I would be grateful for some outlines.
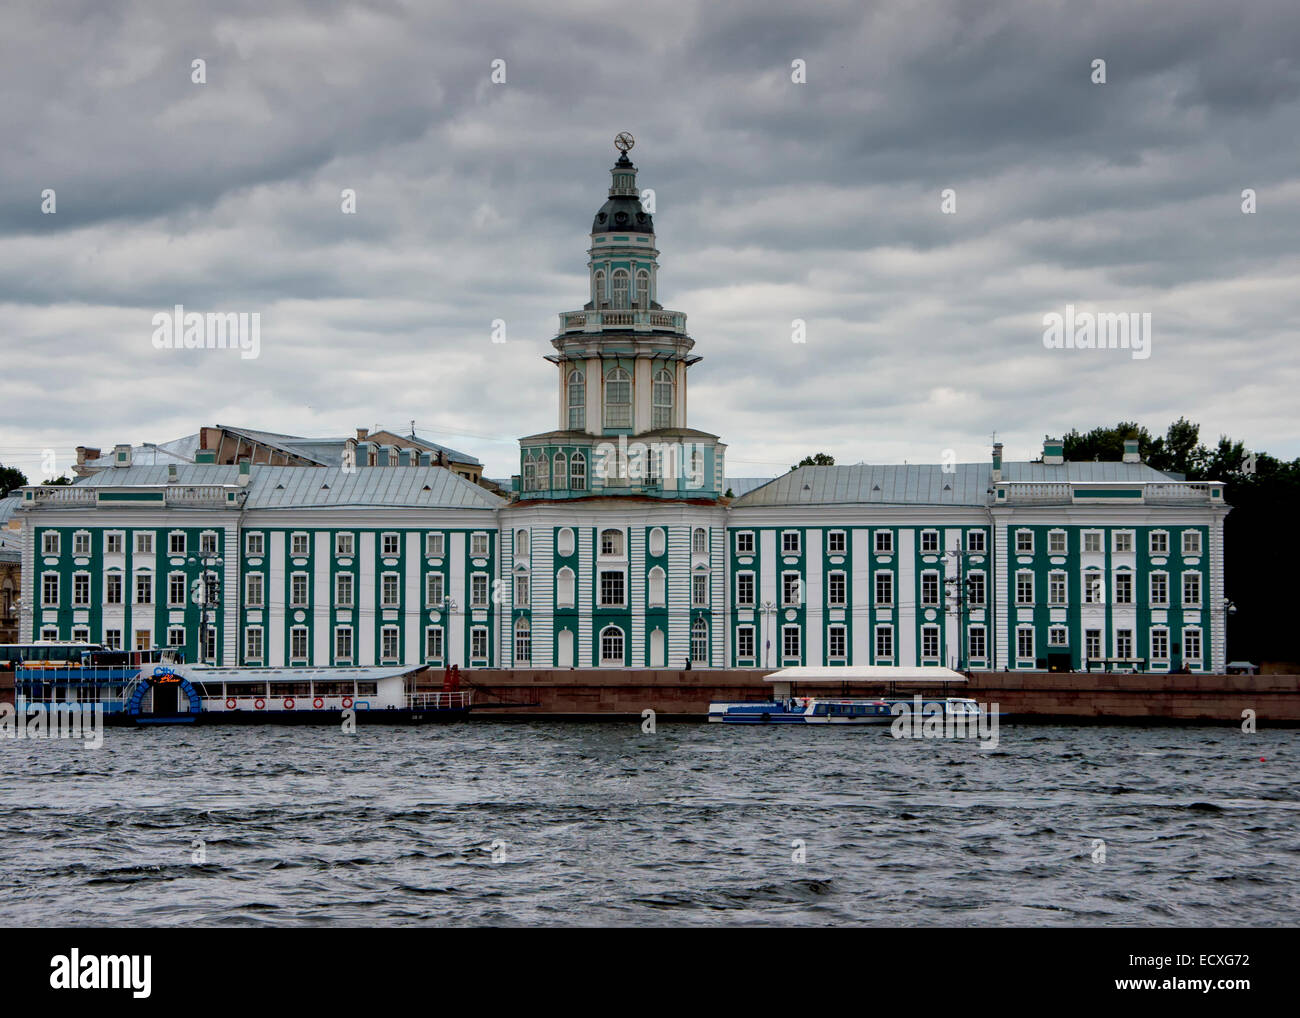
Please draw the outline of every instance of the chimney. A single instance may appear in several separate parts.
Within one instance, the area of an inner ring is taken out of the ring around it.
[[[992,458],[992,478],[994,482],[1000,482],[1002,478],[1002,460],[1003,444],[999,442],[993,445]]]
[[[358,443],[365,442],[368,436],[368,428],[356,428],[356,439]]]
[[[1049,437],[1045,437],[1043,449],[1043,463],[1046,465],[1059,465],[1064,462],[1063,453],[1063,442],[1059,439]]]
[[[1123,445],[1123,451],[1122,462],[1129,463],[1140,463],[1139,442],[1137,439],[1125,439]]]
[[[114,447],[114,467],[130,467],[132,464],[132,447],[128,444],[119,444]]]
[[[87,460],[99,459],[102,450],[96,447],[77,446],[76,449],[76,461],[77,465],[84,465]]]
[[[238,466],[237,483],[241,486],[247,486],[250,479],[250,462],[246,459],[240,459]]]

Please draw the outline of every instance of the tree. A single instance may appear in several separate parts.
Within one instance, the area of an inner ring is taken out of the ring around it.
[[[28,485],[28,480],[25,474],[18,468],[0,465],[0,497],[4,496],[13,490]]]
[[[792,471],[803,466],[829,466],[835,464],[834,457],[822,451],[811,456],[806,456],[798,463],[791,467]]]
[[[45,485],[52,486],[69,486],[73,483],[71,479],[65,475],[62,475],[57,478],[48,479],[41,483]]]

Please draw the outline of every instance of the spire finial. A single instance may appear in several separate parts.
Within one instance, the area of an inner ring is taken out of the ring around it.
[[[635,138],[628,132],[624,131],[618,133],[614,140],[615,147],[625,155],[635,144]]]

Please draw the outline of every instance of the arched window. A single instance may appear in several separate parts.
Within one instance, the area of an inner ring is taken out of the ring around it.
[[[666,605],[665,586],[665,572],[661,567],[655,566],[650,571],[648,577],[648,607],[662,607]]]
[[[647,270],[642,269],[637,271],[636,280],[636,299],[637,307],[644,309],[649,309],[649,274]]]
[[[525,456],[523,463],[523,490],[526,492],[537,490],[536,485],[536,477],[535,464],[530,453]]]
[[[554,458],[553,465],[553,487],[557,489],[563,489],[567,487],[568,479],[567,464],[565,455],[561,452],[557,452]]]
[[[515,541],[515,556],[518,558],[528,558],[529,554],[529,531],[521,529],[516,532]]]
[[[613,626],[607,626],[600,635],[601,665],[624,665],[624,634],[620,628]]]
[[[572,569],[566,566],[560,569],[557,575],[556,590],[556,608],[573,608],[575,603],[575,575]]]
[[[600,557],[622,557],[624,546],[623,542],[624,536],[622,531],[617,529],[605,529],[600,536]]]
[[[674,382],[671,373],[662,369],[654,375],[652,394],[653,411],[652,420],[652,428],[658,429],[671,427],[673,422]]]
[[[664,554],[666,546],[666,535],[663,527],[654,527],[649,534],[648,546],[649,554],[656,557]]]
[[[705,479],[704,476],[704,460],[702,451],[696,447],[691,455],[688,487],[694,486],[699,487],[703,487]]]
[[[575,452],[570,461],[570,489],[576,491],[583,491],[587,489],[586,468],[586,461],[584,455],[579,452]]]
[[[549,481],[549,471],[550,463],[549,458],[544,450],[538,450],[537,459],[535,466],[536,476],[536,490],[547,490],[550,486]]]
[[[515,626],[515,664],[531,664],[531,632],[529,620],[520,618]]]
[[[575,539],[573,528],[565,527],[558,532],[557,539],[557,553],[561,556],[565,557],[570,556],[574,553]]]
[[[612,275],[612,307],[616,309],[624,309],[629,307],[629,275],[627,271],[622,269],[616,269]]]
[[[602,270],[597,270],[594,275],[594,286],[593,303],[598,310],[608,300],[605,283],[605,272]]]
[[[626,370],[620,367],[615,367],[606,375],[605,394],[605,426],[609,428],[627,428],[632,426],[632,389],[630,376]]]
[[[708,664],[708,623],[702,618],[697,618],[691,628],[691,659],[693,664]]]
[[[568,412],[568,430],[583,430],[585,426],[585,379],[582,371],[574,369],[569,375],[567,382],[568,394],[567,398]]]
[[[708,550],[708,544],[707,533],[704,528],[695,528],[693,535],[693,553],[698,554],[706,554]]]

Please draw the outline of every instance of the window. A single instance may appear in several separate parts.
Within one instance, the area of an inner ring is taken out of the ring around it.
[[[445,551],[445,535],[440,532],[433,532],[425,534],[425,556],[431,558],[440,558],[444,557]]]
[[[76,532],[73,538],[73,552],[74,556],[89,556],[91,547],[90,534],[86,532]]]
[[[799,572],[784,572],[782,576],[782,606],[798,606],[802,604],[802,582]]]
[[[844,607],[847,603],[847,577],[843,571],[832,571],[828,576],[828,604],[833,607]]]
[[[308,661],[308,629],[304,627],[292,627],[290,633],[290,653],[291,663],[304,664]]]
[[[984,626],[972,626],[968,631],[968,658],[982,660],[986,658],[986,631]]]
[[[47,605],[57,605],[59,601],[59,576],[55,573],[45,573],[42,577],[42,604]]]
[[[487,534],[479,532],[471,535],[471,555],[476,558],[481,558],[486,557],[489,553],[489,538]]]
[[[531,635],[530,624],[527,619],[519,619],[515,626],[515,664],[531,664]]]
[[[526,608],[530,606],[530,587],[529,576],[525,574],[520,574],[515,576],[515,593],[514,606],[520,608]]]
[[[845,531],[829,531],[827,535],[827,553],[831,555],[842,555],[846,553],[847,541]]]
[[[629,307],[629,273],[623,269],[615,269],[611,275],[612,287],[612,307],[618,309],[625,309]]]
[[[921,604],[935,606],[940,603],[939,592],[939,573],[932,571],[926,571],[921,574]]]
[[[1164,606],[1168,604],[1168,574],[1161,572],[1155,572],[1150,575],[1150,601],[1153,606]]]
[[[1187,629],[1183,631],[1184,643],[1184,659],[1199,662],[1202,656],[1201,639],[1201,631],[1197,629]]]
[[[1120,572],[1115,575],[1115,604],[1133,604],[1133,597],[1132,574],[1128,572]]]
[[[669,428],[673,426],[674,383],[671,374],[667,371],[662,369],[655,374],[652,389],[652,428],[657,429]]]
[[[1149,550],[1151,555],[1166,555],[1168,552],[1168,533],[1163,531],[1152,531],[1149,536]]]
[[[123,533],[119,532],[110,532],[105,535],[105,554],[123,554],[124,537]]]
[[[610,625],[601,631],[600,644],[601,662],[605,665],[622,665],[624,661],[624,638],[622,630]]]
[[[967,585],[968,603],[970,607],[983,607],[986,602],[986,580],[984,572],[973,572],[967,576]]]
[[[351,626],[338,626],[334,632],[334,647],[336,664],[350,664],[353,659],[353,631]]]
[[[846,656],[846,628],[841,625],[833,625],[828,630],[828,655],[831,660],[844,660]]]
[[[707,607],[709,602],[708,595],[708,583],[709,577],[707,573],[696,573],[692,578],[692,605],[696,607]]]
[[[1116,657],[1125,660],[1133,658],[1133,631],[1130,629],[1118,629],[1116,632]]]
[[[939,627],[932,625],[924,625],[921,630],[921,645],[922,661],[927,662],[939,661]]]
[[[167,642],[169,647],[184,647],[186,640],[186,635],[184,627],[173,626],[168,628]]]
[[[876,572],[875,585],[876,594],[875,599],[877,606],[893,606],[893,574],[889,572]]]
[[[1048,535],[1048,552],[1052,555],[1065,555],[1067,551],[1067,534],[1063,531],[1051,531]]]
[[[709,639],[708,623],[703,618],[697,618],[692,625],[690,657],[693,664],[703,663],[707,665],[709,657],[708,648]]]
[[[120,629],[105,629],[105,645],[107,649],[120,651],[122,647],[122,633]]]
[[[707,531],[703,528],[694,528],[693,537],[692,550],[694,554],[707,554],[708,548],[708,538]]]
[[[736,534],[736,555],[754,555],[754,532],[740,532]]]
[[[181,556],[186,554],[187,540],[187,536],[184,532],[178,533],[174,532],[169,534],[169,554],[173,556]]]
[[[974,530],[967,533],[967,550],[971,553],[984,553],[986,548],[985,540],[986,542],[985,532],[981,530]]]
[[[354,577],[352,573],[340,572],[335,575],[335,607],[350,608],[354,605]]]
[[[220,602],[220,584],[219,577],[214,573],[208,572],[203,574],[204,582],[204,603],[216,605]]]
[[[148,650],[152,648],[152,634],[150,629],[139,629],[135,631],[135,650]]]
[[[1201,553],[1201,533],[1198,531],[1184,531],[1182,537],[1182,552],[1184,556],[1199,556]]]
[[[1097,629],[1090,629],[1085,631],[1085,656],[1087,660],[1094,661],[1100,660],[1102,656],[1101,631]]]
[[[646,309],[649,307],[649,274],[646,270],[642,269],[636,273],[636,303],[639,308]]]
[[[600,556],[605,557],[623,557],[623,533],[619,530],[603,530],[600,537]]]
[[[1021,570],[1016,573],[1016,604],[1021,605],[1032,605],[1034,601],[1034,574],[1027,570]]]
[[[532,491],[541,490],[537,482],[536,471],[536,466],[530,451],[525,456],[522,467],[522,482],[524,491]]]
[[[1068,646],[1068,635],[1066,626],[1050,626],[1048,632],[1048,642],[1049,646],[1060,647]]]
[[[338,557],[349,558],[355,554],[355,535],[351,533],[339,533],[335,535],[335,554]]]
[[[920,549],[923,554],[936,554],[939,549],[939,534],[937,530],[923,530],[920,535]]]
[[[1183,578],[1183,594],[1182,601],[1184,607],[1199,607],[1201,603],[1201,577],[1199,573],[1184,573]]]
[[[136,576],[136,604],[153,604],[153,579],[152,574],[144,573]]]
[[[399,555],[400,551],[400,535],[393,533],[384,533],[381,537],[381,549],[383,557],[395,557]]]
[[[105,579],[105,604],[122,604],[122,574],[119,572],[111,572],[106,574]]]
[[[563,489],[567,487],[568,479],[568,469],[566,456],[561,452],[557,452],[554,457],[554,467],[552,475],[553,479],[553,487],[556,489]]]
[[[575,452],[570,461],[570,489],[576,491],[586,490],[587,485],[586,478],[586,461],[583,454]]]
[[[1065,605],[1067,601],[1067,577],[1064,571],[1054,571],[1049,573],[1048,579],[1049,583],[1049,593],[1048,602],[1052,605]]]
[[[425,575],[425,601],[427,606],[437,606],[444,603],[444,575],[439,572],[430,572]]]
[[[742,626],[737,628],[737,659],[752,661],[755,656],[755,629],[751,626]]]
[[[425,655],[427,660],[434,662],[441,661],[444,655],[444,631],[442,627],[436,626],[430,626],[425,629]]]
[[[786,555],[798,555],[800,552],[801,543],[799,531],[784,531],[782,534],[782,552]]]
[[[41,640],[50,642],[58,640],[58,631],[57,627],[50,626],[46,626],[41,628]]]
[[[1086,553],[1101,553],[1102,549],[1102,534],[1098,531],[1088,531],[1083,533],[1083,551]]]
[[[259,626],[250,626],[245,631],[245,663],[260,663],[263,658],[263,629]]]
[[[481,573],[474,573],[471,578],[471,608],[486,608],[488,604],[488,575]]]
[[[597,308],[599,308],[608,301],[606,282],[606,276],[604,270],[597,270],[594,275],[594,283],[595,291],[593,300]]]
[[[557,574],[556,593],[556,608],[572,608],[575,604],[575,597],[576,579],[573,570],[566,566],[561,568]],[[662,589],[660,603],[662,602]],[[652,587],[653,585],[653,573],[652,575]]]
[[[648,541],[648,554],[652,557],[659,557],[665,554],[666,548],[666,531],[661,527],[655,527],[649,532]]]
[[[1023,660],[1034,660],[1034,630],[1029,627],[1022,627],[1017,629],[1017,658]]]
[[[1152,629],[1151,634],[1151,657],[1153,661],[1169,661],[1169,635],[1167,629]]]
[[[878,625],[875,630],[875,654],[877,661],[893,659],[893,630],[891,626],[885,625]]]
[[[599,577],[601,606],[616,606],[621,607],[624,603],[624,573],[620,571],[602,571]]]
[[[381,631],[381,648],[382,660],[386,662],[396,662],[399,657],[399,628],[395,626],[384,626]]]
[[[575,369],[568,374],[567,384],[568,430],[585,430],[585,379],[582,371]]]
[[[42,535],[42,553],[46,556],[56,556],[60,554],[60,535],[56,532],[45,531]]]
[[[801,651],[800,628],[796,625],[783,626],[782,641],[783,659],[798,661]]]
[[[605,381],[605,428],[630,428],[632,424],[631,381],[628,372],[619,366],[609,371]]]
[[[295,607],[306,607],[309,602],[309,579],[308,574],[299,572],[291,574],[290,597],[290,606]]]
[[[181,573],[170,573],[168,579],[168,603],[172,606],[181,606],[185,605],[187,584],[185,575]]]
[[[259,557],[264,555],[265,547],[265,538],[263,533],[259,532],[250,532],[245,535],[245,551],[247,556],[254,557]]]
[[[152,555],[154,546],[153,541],[154,535],[150,532],[137,532],[135,535],[135,551],[137,554]]]
[[[875,550],[875,554],[892,554],[893,550],[893,535],[892,531],[876,531],[874,536]]]
[[[88,606],[90,602],[90,573],[78,572],[73,575],[73,591],[72,602],[74,606]]]
[[[1117,531],[1113,533],[1114,553],[1129,553],[1133,551],[1133,533],[1130,531]]]
[[[1103,584],[1100,570],[1087,570],[1084,574],[1083,597],[1084,603],[1093,604],[1103,602]]]
[[[264,579],[262,573],[248,573],[245,578],[245,601],[247,607],[262,607],[264,602]]]
[[[1032,554],[1034,550],[1034,536],[1032,531],[1021,530],[1016,532],[1016,552],[1019,554]]]
[[[751,572],[736,573],[736,602],[739,607],[752,607],[755,603],[755,575]]]
[[[215,533],[208,532],[200,535],[200,554],[206,556],[215,556],[218,552],[218,539]]]

